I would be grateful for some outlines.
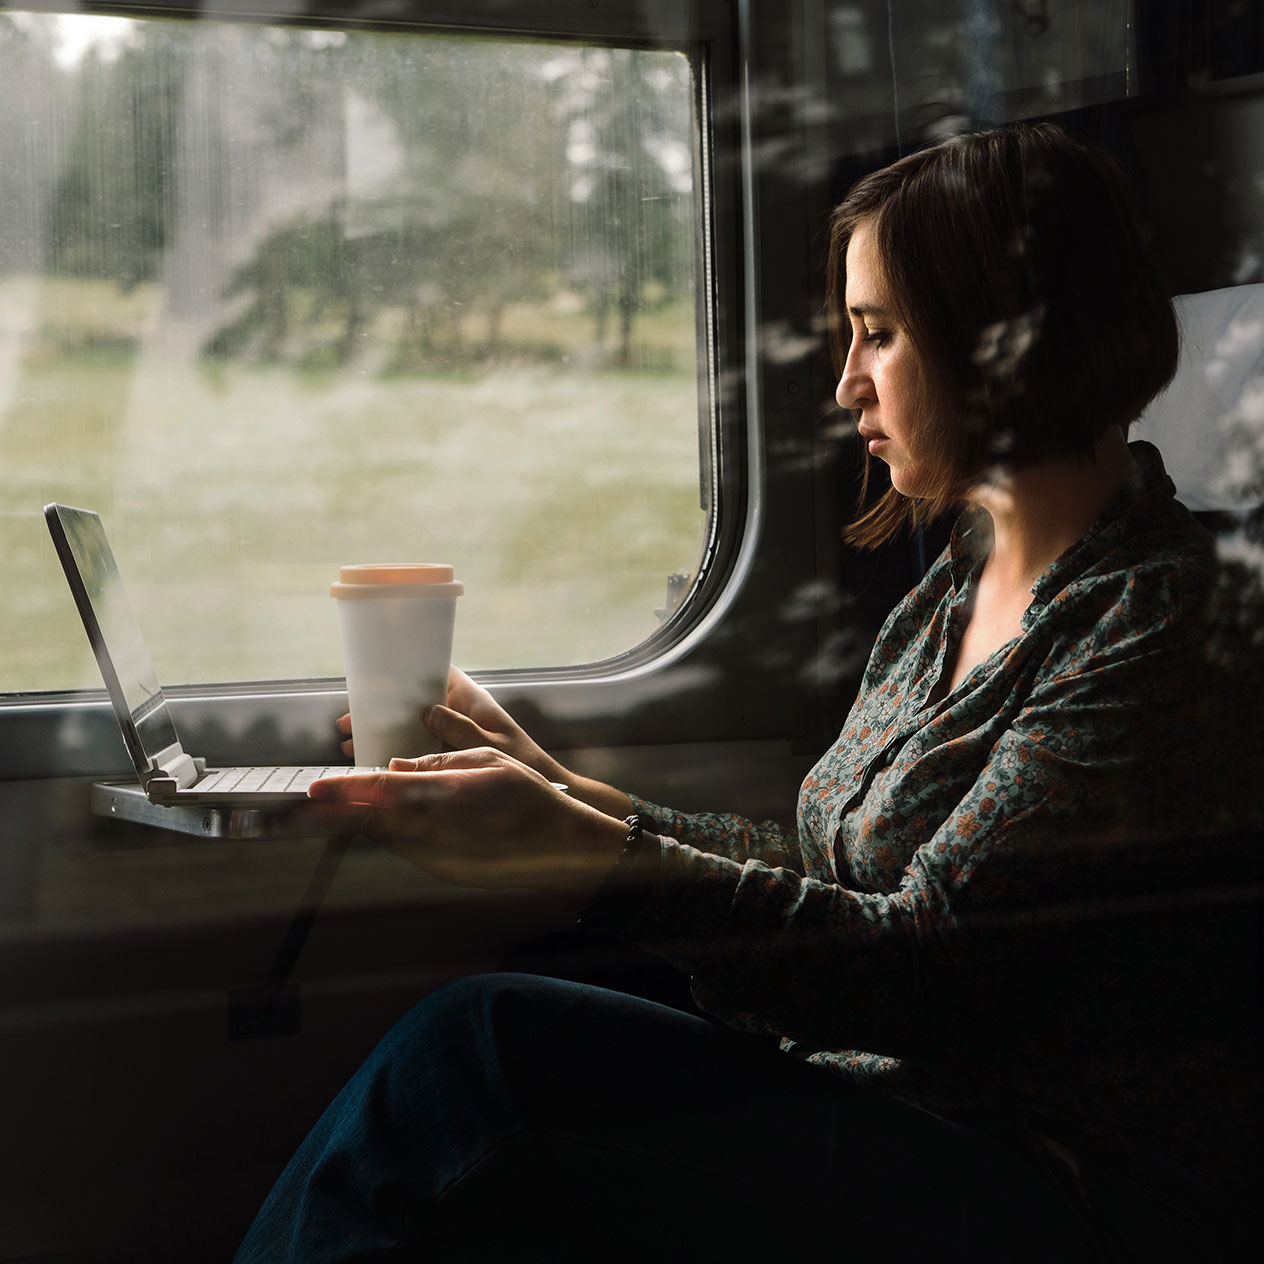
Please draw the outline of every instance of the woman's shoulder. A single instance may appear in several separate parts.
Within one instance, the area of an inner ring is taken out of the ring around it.
[[[1141,462],[1140,476],[1132,488],[1103,514],[1079,544],[1047,571],[1033,591],[1037,601],[1068,617],[1112,619],[1154,629],[1203,617],[1209,609],[1211,596],[1221,582],[1221,566],[1215,540],[1175,497],[1173,487],[1155,451],[1152,457]]]

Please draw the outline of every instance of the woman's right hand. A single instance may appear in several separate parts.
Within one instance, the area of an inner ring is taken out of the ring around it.
[[[447,704],[429,707],[423,717],[427,727],[450,750],[489,748],[505,753],[552,782],[567,786],[572,797],[616,818],[626,817],[633,809],[631,801],[624,793],[602,782],[573,774],[536,743],[488,693],[456,667],[450,669]],[[336,723],[341,734],[351,739],[351,717],[345,714]],[[345,755],[354,760],[353,740],[345,740],[341,747]]]
[[[433,705],[423,715],[424,724],[451,750],[460,750],[488,747],[504,752],[552,781],[563,781],[566,769],[548,756],[488,693],[457,668],[450,668],[446,705]],[[338,731],[345,739],[341,744],[342,753],[354,760],[354,743],[350,714],[345,714],[336,721]]]
[[[489,747],[507,754],[551,781],[566,783],[572,779],[567,770],[543,750],[489,694],[464,673],[453,666],[450,671],[446,706],[434,705],[422,716],[426,725],[449,749],[460,750]]]

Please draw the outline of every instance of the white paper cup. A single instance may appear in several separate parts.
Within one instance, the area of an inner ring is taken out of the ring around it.
[[[356,765],[383,766],[393,757],[413,757],[438,751],[441,746],[421,721],[427,706],[446,701],[456,601],[464,589],[450,565],[414,563],[353,565],[340,568],[340,578],[329,589],[338,603]]]

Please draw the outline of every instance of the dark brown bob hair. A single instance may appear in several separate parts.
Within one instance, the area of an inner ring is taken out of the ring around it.
[[[844,296],[847,244],[860,222],[871,224],[889,298],[922,359],[929,390],[923,449],[930,467],[941,472],[928,495],[912,501],[891,489],[847,529],[849,541],[869,548],[956,505],[988,471],[1016,469],[1055,455],[1087,455],[1109,425],[1128,426],[1172,377],[1180,341],[1168,291],[1146,246],[1120,170],[1110,154],[1049,124],[1017,124],[986,132],[963,135],[908,156],[860,180],[831,216],[827,280],[831,350],[840,375],[851,340]]]

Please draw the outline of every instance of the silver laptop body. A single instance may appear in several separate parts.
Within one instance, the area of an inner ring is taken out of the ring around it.
[[[305,801],[307,786],[319,777],[363,770],[344,765],[321,767],[248,767],[208,769],[205,760],[185,753],[177,732],[99,517],[95,512],[54,503],[45,507],[45,517],[138,778],[149,803],[164,805],[235,805],[248,806]]]

